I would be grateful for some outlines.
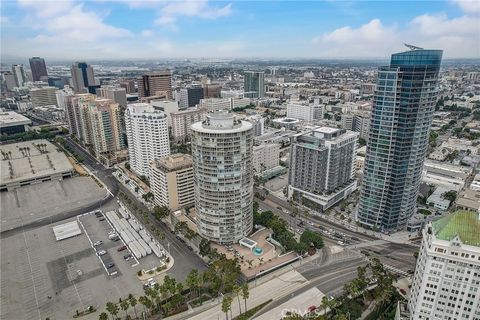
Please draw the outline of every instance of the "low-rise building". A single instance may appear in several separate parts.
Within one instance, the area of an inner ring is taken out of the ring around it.
[[[439,187],[435,189],[435,190],[427,199],[427,204],[428,204],[438,210],[444,211],[448,209],[450,205],[450,201],[444,198],[444,194],[449,191],[452,189],[444,187]]]
[[[422,181],[428,184],[445,187],[451,190],[458,191],[464,187],[468,176],[472,173],[472,167],[458,166],[447,163],[437,162],[439,161],[426,160],[424,164],[422,176]]]
[[[34,107],[50,105],[56,105],[57,103],[57,98],[56,94],[57,88],[53,87],[38,87],[30,89],[30,98]]]
[[[456,200],[456,207],[459,209],[465,210],[469,211],[480,212],[480,191],[476,191],[466,188],[460,192]]]
[[[151,174],[150,178],[151,190],[154,195],[154,202],[160,206],[166,206],[172,210],[176,210],[182,208],[190,207],[194,205],[194,181],[192,159],[189,155],[179,154],[175,154],[151,161]]]
[[[0,109],[0,135],[7,134],[13,134],[25,132],[32,123],[30,119],[24,116],[13,111],[4,111]]]

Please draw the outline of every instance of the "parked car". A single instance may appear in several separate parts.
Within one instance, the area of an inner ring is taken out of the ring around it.
[[[103,215],[100,211],[96,211],[95,214],[96,217],[102,217]]]
[[[94,246],[98,246],[104,243],[102,242],[104,241],[99,240],[93,243]]]
[[[117,250],[119,252],[127,249],[127,246],[125,245],[118,247]]]
[[[102,217],[98,220],[101,221],[105,221],[105,219],[106,218]]]
[[[120,240],[121,239],[117,236],[119,235],[115,235],[115,236],[110,238],[110,236],[109,239],[111,239],[112,241],[116,241],[115,242]]]
[[[132,254],[129,253],[129,254],[124,255],[124,258],[125,260],[133,256],[132,255]]]
[[[317,308],[316,306],[312,305],[309,307],[308,307],[307,311],[310,313],[314,312]]]
[[[133,259],[134,259],[133,256],[128,257],[127,259],[124,260],[129,261]]]
[[[97,253],[98,256],[101,256],[106,254],[108,252],[105,250],[99,250]]]
[[[107,269],[113,268],[115,265],[114,263],[108,263],[106,266]]]
[[[108,238],[112,240],[117,237],[118,237],[116,233],[111,233],[113,234],[109,234]]]

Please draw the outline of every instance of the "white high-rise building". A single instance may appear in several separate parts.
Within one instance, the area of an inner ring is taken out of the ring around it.
[[[251,123],[244,121],[237,120],[234,115],[225,111],[207,114],[206,120],[192,124],[192,150],[194,173],[195,204],[197,216],[197,224],[200,235],[209,240],[220,243],[233,243],[238,241],[249,234],[253,227],[253,167],[252,160],[253,132]]]
[[[480,217],[478,212],[458,211],[439,220],[427,224],[423,231],[423,238],[412,283],[410,297],[408,305],[410,313],[410,319],[415,320],[427,319],[432,320],[448,319],[452,320],[473,319],[480,319]]]
[[[256,176],[259,175],[266,170],[271,169],[279,165],[280,144],[276,143],[268,143],[266,144],[262,144],[258,146],[253,146],[253,163]]]
[[[323,106],[319,104],[309,104],[287,103],[287,118],[292,118],[300,120],[309,121],[314,121],[314,120],[323,118],[323,112],[322,110]]]
[[[260,115],[259,116],[258,114],[247,117],[246,120],[253,124],[254,135],[256,136],[260,136],[264,134],[265,130],[265,119]]]
[[[151,105],[146,103],[136,103],[134,104],[129,104],[126,110],[125,116],[125,120],[129,154],[131,167],[137,174],[142,175],[149,176],[150,172],[150,161],[169,155],[170,151],[168,129],[167,118],[164,112],[156,109]]]
[[[27,78],[24,67],[23,65],[13,65],[12,68],[12,72],[14,75],[15,80],[17,87],[22,87],[27,80]]]
[[[196,122],[204,120],[207,112],[204,108],[189,108],[189,109],[171,113],[171,131],[172,137],[175,142],[183,142],[188,141],[191,133],[191,125]]]
[[[57,98],[56,94],[57,88],[53,87],[50,87],[46,86],[48,87],[44,87],[34,88],[30,89],[30,95],[31,101],[34,107],[44,106],[51,105],[56,105],[57,103]]]

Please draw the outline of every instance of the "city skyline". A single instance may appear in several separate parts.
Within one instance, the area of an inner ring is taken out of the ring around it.
[[[33,1],[22,0],[5,2],[2,7],[1,24],[4,33],[2,37],[2,60],[38,56],[48,59],[142,59],[215,57],[220,58],[256,57],[263,58],[386,58],[389,52],[399,52],[405,42],[424,47],[444,50],[446,58],[480,58],[480,48],[477,41],[479,34],[477,26],[480,7],[476,2],[465,0],[391,3],[387,6],[379,6],[377,1],[348,2],[344,1],[297,2],[283,1],[278,2],[176,1],[169,2],[137,1],[126,2],[122,1],[89,2],[75,1]]]

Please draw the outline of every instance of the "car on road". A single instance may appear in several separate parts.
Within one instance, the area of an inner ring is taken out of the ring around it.
[[[127,247],[128,246],[124,245],[117,248],[117,250],[118,252],[123,251],[127,249]]]
[[[105,250],[99,250],[97,253],[98,256],[101,256],[106,254],[108,252]]]
[[[338,244],[342,246],[344,245],[344,242],[342,241],[337,241],[337,245]]]
[[[108,263],[107,265],[106,263],[106,268],[109,269],[114,267],[116,265],[113,263]]]
[[[98,246],[104,243],[102,242],[104,241],[99,240],[93,243],[94,246]]]

